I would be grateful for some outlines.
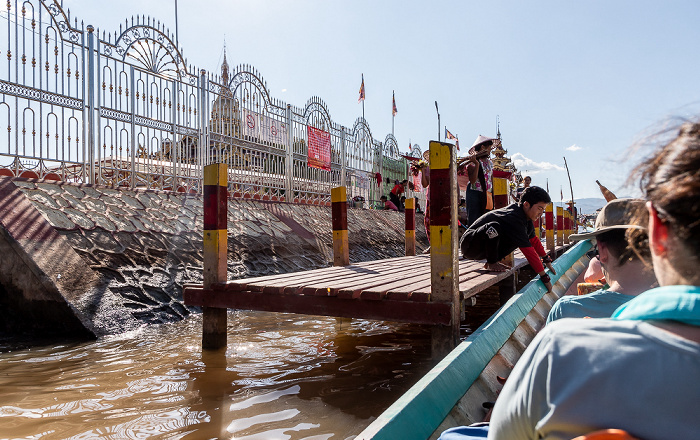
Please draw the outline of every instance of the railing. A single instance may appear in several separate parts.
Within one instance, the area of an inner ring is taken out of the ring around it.
[[[31,177],[121,187],[171,190],[198,193],[202,191],[202,166],[217,161],[228,163],[230,191],[243,197],[311,203],[328,203],[332,186],[347,186],[349,199],[358,196],[375,201],[393,187],[393,181],[408,178],[408,163],[400,154],[395,136],[388,134],[383,143],[374,139],[367,121],[359,117],[350,129],[333,121],[325,103],[318,97],[311,98],[304,107],[293,106],[272,97],[260,73],[251,66],[240,65],[230,70],[225,57],[220,76],[196,69],[186,61],[167,28],[153,18],[136,17],[111,35],[72,19],[59,0],[8,1],[0,17],[6,24],[6,32],[0,32],[0,49],[7,55],[7,65],[0,67],[0,126],[7,125],[7,142],[0,141],[0,175]],[[308,131],[317,129],[330,139],[330,163],[321,169],[309,165]],[[377,185],[378,172],[383,182]],[[420,155],[419,147],[411,153]]]

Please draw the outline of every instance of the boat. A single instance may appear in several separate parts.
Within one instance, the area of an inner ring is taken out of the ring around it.
[[[574,245],[553,263],[557,275],[552,275],[553,291],[549,293],[538,277],[527,284],[488,320],[443,359],[411,388],[358,435],[354,440],[435,439],[446,429],[483,421],[487,412],[482,403],[495,401],[500,388],[499,377],[507,377],[515,364],[539,330],[543,328],[549,311],[556,300],[565,294],[587,267],[589,258],[586,254],[593,246],[589,239]]]

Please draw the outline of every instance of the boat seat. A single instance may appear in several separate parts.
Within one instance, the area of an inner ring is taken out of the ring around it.
[[[574,438],[573,440],[641,440],[637,438],[632,436],[624,430],[616,429],[606,429],[602,430],[598,430],[588,434]]]

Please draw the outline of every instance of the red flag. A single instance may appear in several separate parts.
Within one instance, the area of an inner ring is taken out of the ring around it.
[[[448,139],[456,139],[456,138],[445,126],[445,138]]]
[[[395,99],[395,94],[396,93],[392,92],[392,102],[393,100],[392,109],[392,116],[395,116],[397,112],[397,109]]]
[[[365,100],[365,91],[364,78],[362,74],[362,79],[359,95],[358,103]]]

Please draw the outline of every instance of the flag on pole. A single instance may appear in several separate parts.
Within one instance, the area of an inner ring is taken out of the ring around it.
[[[362,74],[362,79],[361,86],[359,92],[359,96],[358,103],[365,100],[365,91],[364,78]]]
[[[395,99],[395,94],[396,93],[392,92],[392,116],[395,116],[397,112],[397,109]]]
[[[561,200],[563,203],[563,191],[562,187],[560,187],[561,195]]]
[[[453,139],[457,142],[455,143],[456,145],[458,151],[459,149],[459,142],[457,137],[455,136],[445,127],[445,138],[448,139]]]

